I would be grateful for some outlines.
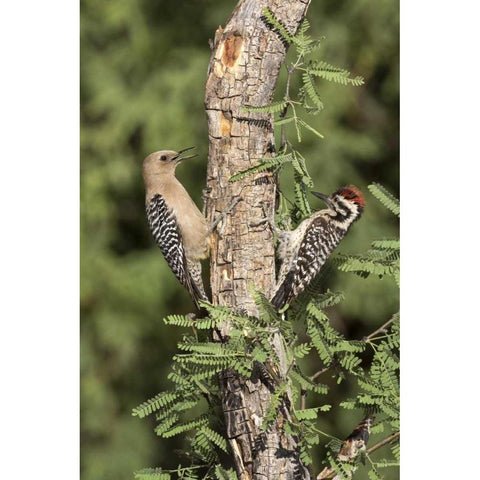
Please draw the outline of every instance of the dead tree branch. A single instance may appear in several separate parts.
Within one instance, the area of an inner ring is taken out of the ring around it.
[[[285,59],[287,46],[262,17],[263,9],[268,8],[290,33],[295,33],[306,13],[310,0],[240,0],[223,30],[220,26],[212,43],[212,54],[208,71],[205,102],[209,135],[209,159],[207,177],[207,216],[211,220],[239,196],[242,200],[227,216],[220,235],[215,236],[212,247],[211,264],[212,301],[216,305],[222,305],[253,315],[258,313],[253,299],[248,290],[249,285],[271,297],[275,282],[274,244],[271,230],[265,226],[254,227],[266,214],[273,217],[277,187],[275,177],[269,172],[253,175],[235,183],[228,182],[231,176],[256,164],[262,158],[273,156],[275,152],[272,114],[247,113],[242,106],[261,106],[271,103],[280,69]],[[282,422],[288,413],[286,408],[282,409],[275,424],[265,433],[261,427],[271,394],[270,388],[259,380],[241,378],[234,371],[226,371],[220,377],[227,432],[238,477],[242,480],[311,478],[309,472],[300,462],[297,449],[297,439],[283,433]],[[281,375],[286,373],[287,367],[282,337],[277,333],[274,343],[280,359]],[[221,328],[223,337],[228,335],[228,324]]]

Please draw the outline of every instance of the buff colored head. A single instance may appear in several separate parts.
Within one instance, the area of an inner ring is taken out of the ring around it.
[[[144,178],[159,175],[163,175],[168,174],[173,175],[178,164],[187,159],[195,157],[199,154],[183,155],[186,152],[191,150],[196,147],[191,147],[178,151],[163,150],[152,153],[145,158],[143,162],[143,174]]]

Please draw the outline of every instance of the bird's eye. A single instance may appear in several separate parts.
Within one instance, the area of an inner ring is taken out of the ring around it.
[[[163,161],[167,160],[167,159],[166,155],[163,155],[159,158]]]

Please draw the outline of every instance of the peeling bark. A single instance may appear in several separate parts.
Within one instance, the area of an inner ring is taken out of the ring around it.
[[[277,34],[270,29],[261,18],[263,8],[269,8],[291,33],[295,33],[306,13],[310,0],[240,0],[226,26],[217,30],[208,72],[205,103],[209,133],[209,159],[207,175],[207,215],[210,221],[239,195],[242,199],[228,215],[219,235],[214,236],[211,257],[211,274],[212,300],[215,305],[224,305],[251,315],[258,313],[253,299],[247,290],[250,283],[270,298],[275,285],[275,262],[273,236],[270,229],[264,225],[253,226],[266,216],[274,216],[276,185],[275,177],[269,172],[255,174],[233,184],[228,181],[231,176],[256,164],[259,159],[274,155],[275,146],[272,114],[247,113],[241,106],[260,106],[271,103],[280,69],[286,54],[286,47]],[[242,480],[257,479],[310,479],[310,473],[298,459],[297,440],[283,432],[282,423],[288,412],[285,407],[279,414],[276,423],[265,433],[261,427],[271,394],[269,387],[258,378],[244,379],[232,371],[226,371],[220,377],[227,432],[238,477]],[[287,373],[283,339],[277,333],[274,344],[280,359],[281,377]],[[223,325],[222,335],[228,335],[228,325]]]

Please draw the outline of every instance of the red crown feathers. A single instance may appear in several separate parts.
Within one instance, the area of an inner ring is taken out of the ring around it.
[[[361,207],[363,208],[365,204],[365,199],[363,194],[356,186],[352,185],[348,185],[339,189],[336,193],[342,196],[346,199],[353,202],[357,203]]]

